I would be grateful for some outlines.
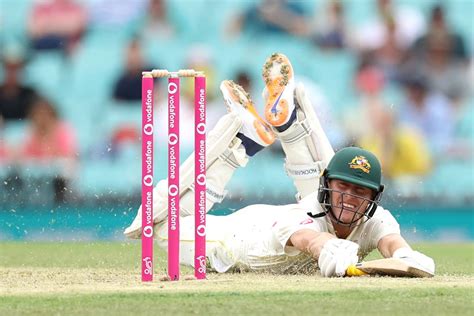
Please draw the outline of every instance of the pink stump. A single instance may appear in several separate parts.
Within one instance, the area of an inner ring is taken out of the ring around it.
[[[206,79],[203,75],[195,78],[195,97],[194,101],[195,113],[195,158],[195,235],[195,257],[194,261],[195,271],[195,277],[198,279],[206,279],[206,134]]]
[[[142,77],[142,141],[142,184],[141,195],[142,229],[141,239],[142,245],[142,281],[153,281],[153,192],[153,150],[154,146],[153,141],[153,131],[154,127],[153,118],[153,78],[149,74]]]
[[[179,77],[170,77],[168,81],[168,272],[170,280],[178,280],[180,275],[179,256],[179,207],[179,168],[180,164],[179,153],[180,149],[179,144],[179,123],[180,119],[179,117],[180,93],[179,89],[180,81]]]

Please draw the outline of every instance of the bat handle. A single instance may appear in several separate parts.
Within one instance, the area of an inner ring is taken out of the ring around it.
[[[350,265],[346,270],[346,276],[359,276],[366,275],[367,273],[357,268],[356,265]]]

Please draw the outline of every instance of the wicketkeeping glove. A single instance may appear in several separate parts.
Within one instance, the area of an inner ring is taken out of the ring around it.
[[[325,277],[344,276],[346,272],[346,270],[349,266],[358,262],[358,256],[357,256],[359,245],[350,241],[342,239],[331,239],[325,243],[318,259],[318,265],[321,271],[321,275]]]

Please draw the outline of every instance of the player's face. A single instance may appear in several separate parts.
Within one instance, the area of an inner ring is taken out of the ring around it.
[[[369,202],[373,197],[373,192],[371,189],[340,180],[334,179],[329,181],[329,188],[332,189],[331,194],[332,211],[335,217],[344,223],[349,223],[354,222],[363,217]]]

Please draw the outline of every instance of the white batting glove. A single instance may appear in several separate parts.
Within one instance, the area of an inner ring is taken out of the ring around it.
[[[413,267],[424,271],[434,275],[435,271],[435,264],[433,259],[417,251],[413,251],[411,248],[403,247],[396,250],[393,254],[392,258],[397,258],[402,260],[408,264]]]
[[[349,266],[358,262],[358,256],[357,256],[359,245],[350,241],[342,239],[331,239],[325,243],[318,258],[318,265],[321,271],[322,276],[326,277],[341,276],[345,276],[346,270]]]

